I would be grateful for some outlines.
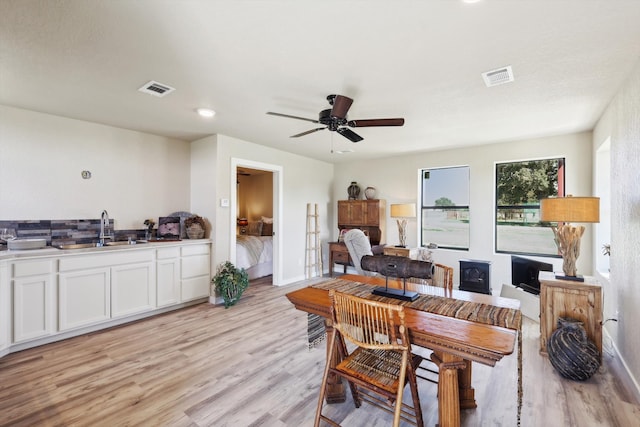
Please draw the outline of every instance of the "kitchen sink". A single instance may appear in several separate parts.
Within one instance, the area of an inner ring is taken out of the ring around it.
[[[56,246],[57,248],[65,250],[68,249],[80,249],[97,247],[99,245],[96,243],[81,243],[77,244],[64,244]]]
[[[144,243],[146,242],[138,241],[130,241],[132,242],[126,241],[111,241],[104,244],[107,246],[113,246],[130,245],[134,245],[140,243]]]
[[[98,243],[78,243],[76,244],[64,244],[56,246],[58,248],[63,250],[82,249],[100,247],[102,246]],[[104,246],[123,246],[139,244],[146,243],[146,241],[112,241],[104,243]]]

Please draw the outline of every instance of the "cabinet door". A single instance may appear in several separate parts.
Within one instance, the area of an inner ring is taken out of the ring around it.
[[[348,200],[344,201],[338,201],[338,225],[348,225],[361,226],[365,224],[366,210],[366,201],[362,200]]]
[[[381,217],[380,208],[380,204],[378,200],[369,200],[365,202],[366,210],[365,208],[366,214],[364,220],[364,224],[368,226],[378,226],[380,223],[380,215]]]
[[[157,306],[160,307],[179,303],[181,298],[180,291],[180,263],[178,258],[174,258],[172,259],[163,259],[157,261],[157,268],[156,272],[157,276],[157,285],[156,296]]]
[[[13,311],[14,315],[13,320],[13,342],[16,343],[49,335],[55,332],[54,321],[55,317],[53,313],[54,305],[52,287],[53,286],[52,275],[43,275],[15,278],[13,281]]]
[[[365,224],[366,218],[366,201],[351,201],[350,206],[349,224],[357,225],[361,225]]]
[[[210,256],[207,254],[182,257],[181,263],[181,275],[182,279],[181,288],[181,300],[186,301],[209,296],[210,278]]]
[[[338,225],[349,224],[350,222],[350,205],[349,201],[338,201]]]
[[[187,301],[200,298],[208,297],[210,292],[210,280],[208,276],[203,276],[186,279],[182,279],[181,294],[181,301]]]
[[[155,271],[153,263],[148,263],[124,265],[111,268],[111,317],[113,318],[137,313],[150,310],[155,308],[156,295],[155,294]]]
[[[9,337],[10,325],[12,324],[11,315],[12,312],[10,299],[11,291],[10,293],[7,263],[3,261],[0,261],[0,352],[9,346]]]
[[[110,319],[110,268],[101,268],[100,269],[84,270],[66,273],[60,273],[59,278],[59,330],[62,331],[105,321]]]

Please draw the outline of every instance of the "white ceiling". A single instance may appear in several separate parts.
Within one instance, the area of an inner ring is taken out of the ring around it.
[[[227,0],[0,0],[0,104],[188,140],[218,133],[331,162],[384,157],[398,154],[590,130],[640,57],[640,0],[486,0],[470,5],[457,0],[393,1]],[[289,136],[318,126],[314,123],[266,115],[267,110],[315,119],[319,111],[329,107],[325,97],[333,92],[354,98],[349,119],[405,117],[404,128],[353,128],[365,140],[355,144],[328,129],[293,140]],[[516,81],[491,88],[485,87],[480,73],[511,64]],[[151,79],[177,89],[162,99],[136,91]],[[195,114],[196,107],[211,107],[218,113],[208,121]],[[331,154],[333,150],[354,149],[350,154]]]

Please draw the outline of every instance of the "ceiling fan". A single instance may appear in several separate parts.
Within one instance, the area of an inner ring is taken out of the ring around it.
[[[323,110],[319,114],[319,119],[317,120],[273,112],[267,112],[267,114],[277,116],[307,121],[324,125],[324,126],[313,129],[291,136],[292,138],[296,138],[326,129],[337,132],[354,143],[363,140],[361,136],[354,132],[348,128],[365,127],[394,126],[403,126],[404,122],[403,118],[368,119],[362,120],[347,120],[347,113],[354,100],[345,96],[332,94],[326,97],[332,108]]]

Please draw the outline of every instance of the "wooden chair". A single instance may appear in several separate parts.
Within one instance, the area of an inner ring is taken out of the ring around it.
[[[320,419],[334,426],[340,425],[322,414],[328,378],[332,374],[346,379],[349,383],[355,406],[359,408],[363,400],[394,414],[393,427],[398,426],[401,419],[418,426],[423,426],[422,414],[419,400],[415,370],[423,358],[411,353],[408,331],[405,325],[404,306],[369,300],[330,290],[333,327],[329,343],[329,352],[321,386],[314,426],[320,426]],[[408,381],[413,401],[412,407],[402,402],[403,391]],[[331,367],[330,360],[338,360],[337,366]],[[350,343],[353,351],[349,352],[346,340]],[[339,358],[334,359],[336,351]]]
[[[453,276],[454,272],[453,268],[442,264],[435,263],[433,264],[434,268],[432,278],[432,285],[434,286],[443,287],[450,295],[452,291],[453,287]]]
[[[454,272],[453,268],[442,264],[432,263],[432,273],[430,279],[417,278],[413,277],[409,279],[409,282],[415,285],[414,289],[420,292],[422,286],[432,286],[444,288],[445,290],[444,296],[451,296],[453,287],[453,276]]]

